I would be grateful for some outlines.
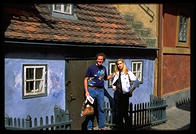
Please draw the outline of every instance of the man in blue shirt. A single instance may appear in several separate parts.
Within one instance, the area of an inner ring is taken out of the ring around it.
[[[98,116],[98,124],[99,130],[104,130],[105,128],[104,121],[105,123],[104,106],[104,80],[112,79],[113,75],[114,74],[108,75],[107,74],[106,68],[101,64],[105,61],[105,55],[102,53],[100,53],[96,55],[96,64],[89,66],[84,79],[84,85],[85,95],[86,97],[90,95],[92,97],[97,100],[97,104]],[[93,117],[87,117],[88,119],[87,128],[88,130],[92,130],[93,128]]]

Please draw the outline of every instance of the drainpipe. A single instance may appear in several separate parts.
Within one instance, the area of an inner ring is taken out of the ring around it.
[[[162,87],[163,88],[162,84],[163,76],[162,74],[163,70],[162,72],[163,66],[163,60],[162,62],[163,58],[163,55],[162,50],[163,52],[162,48],[163,50],[162,43],[163,38],[162,36],[163,28],[162,30],[163,26],[163,4],[160,4],[159,7],[159,15],[158,30],[158,49],[159,47],[158,56],[158,75],[157,79],[158,77],[157,95],[158,97],[162,97],[162,89],[163,91]]]

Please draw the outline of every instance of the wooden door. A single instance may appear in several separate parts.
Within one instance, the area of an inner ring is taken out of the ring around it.
[[[70,113],[72,121],[72,124],[71,129],[74,130],[81,130],[82,128],[82,124],[85,118],[80,116],[82,105],[82,104],[84,100],[84,89],[83,82],[88,66],[94,64],[95,62],[95,60],[70,60],[68,61],[67,70],[66,90],[66,97],[68,109]]]

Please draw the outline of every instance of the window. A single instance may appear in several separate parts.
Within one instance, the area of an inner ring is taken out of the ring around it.
[[[178,38],[179,42],[186,42],[187,40],[187,25],[188,19],[184,16],[180,16],[179,19],[179,31]]]
[[[178,21],[177,25],[178,23],[177,30],[178,28],[177,42],[177,46],[186,47],[188,47],[189,41],[190,36],[189,38],[190,27],[189,29],[190,25],[189,18],[184,15],[180,15],[179,17],[178,15]]]
[[[29,98],[34,97],[45,96],[47,95],[46,86],[46,67],[48,66],[44,65],[31,65],[27,64],[29,65],[23,65],[23,98]]]
[[[72,12],[72,4],[53,4],[53,11],[56,12],[66,14],[70,14],[71,16]]]
[[[115,70],[115,61],[110,61],[109,64],[109,75],[113,73]],[[108,82],[108,87],[111,88],[112,86],[112,82],[113,78],[111,79],[109,79]]]
[[[143,73],[142,75],[143,67],[143,62],[141,61],[132,61],[132,70],[131,70],[136,77],[137,77],[140,82],[144,81],[143,80]]]
[[[76,14],[73,13],[74,9],[73,11],[73,4],[52,4],[54,5],[50,5],[52,6],[50,7],[52,11],[51,10],[51,14],[53,17],[66,19],[77,20]]]

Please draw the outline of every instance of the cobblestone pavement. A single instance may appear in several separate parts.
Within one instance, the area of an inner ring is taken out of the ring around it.
[[[190,105],[188,109],[186,108],[179,108],[174,106],[166,110],[167,120],[165,123],[161,123],[161,124],[149,127],[139,129],[142,130],[162,130],[160,131],[169,130],[188,130],[190,127],[190,120],[191,118]],[[110,128],[106,128],[106,130],[113,130]],[[97,126],[96,128],[95,126],[94,130],[98,130]]]
[[[190,114],[190,109],[188,110],[183,109],[179,108],[178,108],[174,106],[175,107],[172,107],[166,110],[167,119],[166,123],[164,123],[154,126],[151,127],[151,129],[158,130],[182,130],[189,129],[190,125],[190,118],[191,112]]]

